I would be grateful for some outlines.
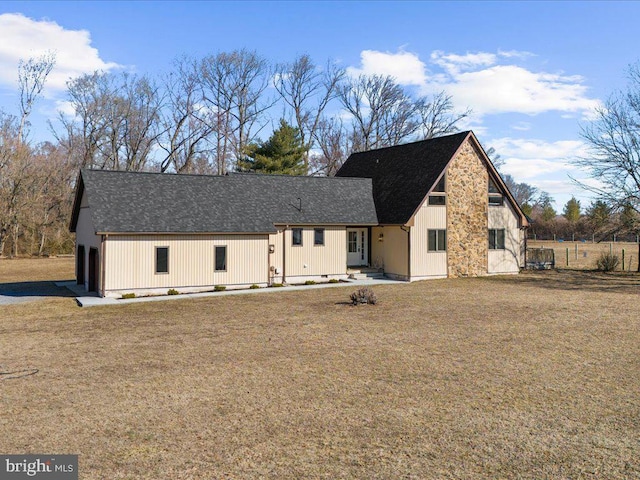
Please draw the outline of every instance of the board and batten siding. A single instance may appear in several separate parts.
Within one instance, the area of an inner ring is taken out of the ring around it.
[[[411,279],[415,280],[423,278],[436,277],[447,277],[447,255],[446,251],[428,252],[428,230],[445,230],[447,227],[446,206],[429,206],[426,201],[423,206],[419,209],[414,218],[414,225],[411,229]]]
[[[523,233],[519,228],[518,216],[509,202],[505,202],[504,206],[490,206],[488,210],[488,229],[505,229],[505,250],[488,250],[488,274],[503,273],[518,273],[519,271],[523,256]]]
[[[408,233],[399,226],[386,226],[382,227],[372,227],[371,244],[372,265],[377,268],[383,268],[384,274],[392,278],[408,280]],[[382,238],[380,242],[380,234],[382,234]]]
[[[220,285],[232,286],[237,285],[266,284],[268,277],[268,234],[242,235],[181,235],[109,235],[105,244],[106,277],[105,286],[107,291],[117,291],[138,289],[183,288],[193,288]],[[168,247],[168,273],[155,273],[155,247]],[[215,246],[227,246],[227,271],[215,272]]]
[[[78,246],[82,245],[84,248],[84,287],[86,291],[89,286],[89,254],[91,247],[97,250],[99,259],[101,252],[101,235],[96,235],[91,216],[91,211],[86,201],[86,195],[83,195],[76,225],[76,262],[78,261],[77,256]],[[98,276],[97,281],[99,290],[101,287],[101,277],[98,271]]]
[[[277,269],[279,273],[274,276],[276,282],[281,281],[283,268],[286,282],[295,284],[297,276],[302,281],[302,277],[335,276],[346,276],[346,226],[320,226],[315,227],[311,226],[289,226],[283,231],[283,227],[278,227],[278,233],[269,236],[269,243],[275,246],[275,250],[271,257],[271,265]],[[292,228],[302,228],[302,246],[292,245]],[[324,245],[314,245],[314,228],[324,228]],[[283,262],[283,249],[286,256],[285,262]]]

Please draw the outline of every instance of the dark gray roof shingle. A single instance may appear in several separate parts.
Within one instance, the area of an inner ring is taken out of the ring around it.
[[[455,134],[407,144],[352,154],[337,173],[336,177],[352,177],[369,178],[373,180],[373,193],[379,224],[405,224],[413,214],[470,132],[466,131]]]
[[[275,231],[274,224],[353,225],[365,225],[378,224],[372,194],[372,183],[370,179],[307,177],[250,174],[222,176],[212,176],[139,173],[98,170],[82,170],[81,180],[90,208],[95,231],[100,232],[144,233],[267,232]],[[80,198],[76,198],[70,230],[75,231]]]

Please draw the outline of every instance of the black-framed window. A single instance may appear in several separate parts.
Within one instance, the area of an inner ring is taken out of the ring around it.
[[[489,250],[505,250],[505,229],[489,229]]]
[[[303,244],[303,229],[301,228],[293,228],[292,231],[292,245],[297,246],[302,246]]]
[[[503,194],[498,187],[492,178],[489,178],[488,189],[489,199],[488,197],[488,202],[490,206],[500,206],[504,205],[504,199]]]
[[[323,228],[314,228],[314,245],[319,245],[321,246],[325,244],[325,229]]]
[[[446,193],[445,182],[445,176],[443,175],[433,189],[432,192],[442,193]]]
[[[227,246],[215,246],[215,271],[227,271]]]
[[[489,205],[492,206],[503,206],[504,204],[504,197],[501,195],[490,194],[489,197]]]
[[[429,195],[428,200],[428,205],[435,206],[442,206],[446,205],[446,196],[444,195]]]
[[[443,230],[428,230],[428,252],[446,251],[446,230],[442,229]]]
[[[433,189],[430,194],[428,198],[428,205],[435,206],[446,206],[446,193],[445,176],[443,175]]]
[[[155,273],[158,274],[164,273],[168,273],[168,263],[169,247],[155,247]]]

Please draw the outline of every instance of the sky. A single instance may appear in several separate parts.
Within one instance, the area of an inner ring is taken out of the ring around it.
[[[472,109],[472,114],[460,127],[473,130],[485,149],[494,148],[504,162],[501,171],[551,194],[559,212],[573,194],[587,207],[592,197],[577,186],[569,178],[587,179],[587,173],[572,165],[571,160],[589,153],[579,133],[594,117],[594,110],[613,93],[627,87],[626,69],[639,60],[637,22],[640,17],[640,2],[590,1],[535,2],[305,1],[257,1],[211,2],[201,1],[124,1],[58,2],[54,1],[0,2],[0,110],[18,114],[17,62],[54,50],[57,62],[32,116],[32,138],[37,141],[54,139],[46,120],[56,123],[57,111],[65,107],[65,85],[68,79],[97,70],[125,71],[156,76],[168,71],[174,58],[184,54],[196,57],[244,48],[254,50],[273,62],[287,62],[302,54],[309,54],[318,65],[330,59],[347,69],[350,76],[362,73],[389,74],[415,94],[449,93],[458,110]]]

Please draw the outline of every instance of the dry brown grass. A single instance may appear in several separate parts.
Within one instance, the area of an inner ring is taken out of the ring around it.
[[[73,257],[58,257],[56,258],[0,258],[0,283],[32,282],[35,281],[56,281],[71,280],[75,278],[74,265],[75,261]]]
[[[625,250],[625,271],[636,272],[638,267],[638,246],[636,243],[620,242],[613,243],[609,242],[596,243],[588,242],[567,242],[539,241],[528,240],[527,246],[533,248],[551,248],[554,250],[557,268],[584,269],[595,269],[597,260],[602,253],[609,253],[610,251],[622,260],[622,250]],[[569,265],[567,268],[567,248],[568,252]],[[621,270],[622,266],[621,264],[618,270]]]
[[[79,309],[72,299],[58,298],[0,309],[0,359],[5,369],[39,368],[37,375],[0,382],[0,452],[79,453],[82,479],[319,478],[637,478],[640,474],[640,318],[638,311],[640,276],[592,275],[569,271],[524,274],[519,276],[435,281],[373,287],[380,302],[375,306],[348,306],[350,287]]]

